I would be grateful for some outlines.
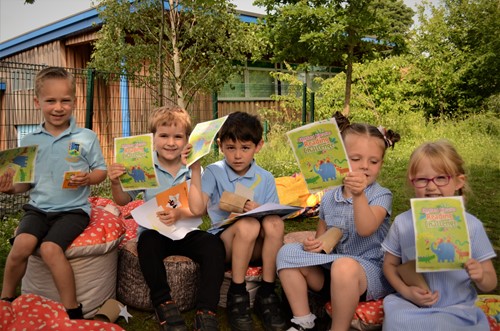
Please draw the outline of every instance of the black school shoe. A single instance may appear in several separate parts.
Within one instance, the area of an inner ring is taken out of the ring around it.
[[[291,322],[292,327],[287,330],[288,331],[317,331],[317,330],[316,326],[315,326],[311,328],[307,328],[303,327],[302,326],[295,323]]]
[[[68,315],[71,320],[78,319],[84,319],[82,308],[82,305],[81,302],[77,308],[67,309],[66,310],[66,311]]]
[[[273,292],[272,294],[266,297],[262,297],[259,291],[257,291],[254,303],[254,311],[257,316],[261,319],[263,324],[266,331],[282,331],[286,330],[286,321],[282,313],[280,308],[281,304],[280,300],[276,293]]]
[[[187,331],[187,328],[178,308],[173,301],[168,301],[154,308],[159,322],[161,331]]]
[[[228,320],[232,331],[249,331],[253,330],[253,323],[251,315],[250,306],[250,302],[249,293],[247,292],[244,294],[234,294],[229,291],[227,295],[227,306],[226,310],[228,315]]]
[[[218,331],[219,327],[217,317],[215,313],[211,311],[207,310],[198,310],[196,313],[194,323],[194,330],[197,331]]]

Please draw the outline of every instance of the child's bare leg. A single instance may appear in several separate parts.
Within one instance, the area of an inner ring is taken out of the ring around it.
[[[262,259],[263,280],[269,282],[274,282],[276,278],[276,259],[278,251],[283,246],[284,230],[284,223],[279,216],[268,216],[263,219],[262,224],[264,239],[260,255]]]
[[[45,242],[40,246],[40,251],[42,258],[48,267],[51,273],[60,296],[61,302],[66,309],[78,308],[79,304],[76,297],[76,288],[73,270],[62,249],[60,246],[52,242]]]
[[[333,313],[331,331],[344,331],[349,330],[351,321],[359,301],[359,297],[367,290],[367,283],[365,271],[362,267],[356,260],[349,258],[341,258],[333,262],[331,269],[331,301]]]
[[[260,224],[256,219],[250,218],[242,218],[222,233],[220,237],[224,243],[226,251],[226,259],[231,261],[232,265],[232,279],[234,283],[243,283],[245,279],[245,275],[254,249],[255,242],[258,236],[260,229]]]
[[[301,268],[293,268],[281,269],[278,274],[282,285],[294,316],[303,316],[309,314],[310,310],[308,300],[308,287],[318,292],[323,286],[324,277],[322,269],[318,267],[305,267]]]
[[[17,235],[12,248],[8,255],[4,271],[4,275],[1,296],[1,298],[13,298],[16,294],[16,288],[20,282],[26,271],[28,259],[35,249],[38,241],[36,237],[30,234],[25,233]]]

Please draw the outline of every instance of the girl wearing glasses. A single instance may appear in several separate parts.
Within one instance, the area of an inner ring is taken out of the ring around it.
[[[422,273],[431,291],[415,286],[407,286],[400,277],[396,269],[399,264],[416,259],[415,238],[411,210],[397,216],[382,246],[385,252],[383,270],[387,279],[398,293],[387,296],[384,300],[384,330],[406,330],[489,330],[487,316],[474,304],[477,296],[475,287],[484,292],[492,291],[497,285],[497,278],[491,259],[496,256],[481,222],[471,214],[465,213],[470,236],[472,258],[465,263],[463,270]],[[416,198],[462,195],[468,189],[464,168],[464,161],[453,146],[448,141],[426,142],[417,148],[410,157],[408,172],[408,179],[414,189]]]

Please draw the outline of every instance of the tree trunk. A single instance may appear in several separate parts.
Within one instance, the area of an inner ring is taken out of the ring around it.
[[[173,0],[169,0],[170,6],[169,14],[171,17],[171,24],[172,38],[173,56],[172,60],[174,64],[174,79],[175,97],[178,106],[185,109],[185,103],[182,82],[181,80],[182,76],[182,71],[181,64],[180,53],[179,49],[177,45],[177,28],[179,24],[177,24],[178,16],[179,15],[174,8],[175,8]]]

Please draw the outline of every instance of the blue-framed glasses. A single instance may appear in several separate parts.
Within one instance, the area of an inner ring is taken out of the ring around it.
[[[438,176],[431,178],[415,178],[411,180],[411,182],[415,188],[424,188],[432,181],[436,186],[440,187],[445,186],[449,183],[452,176],[448,175],[440,175],[442,176]]]

